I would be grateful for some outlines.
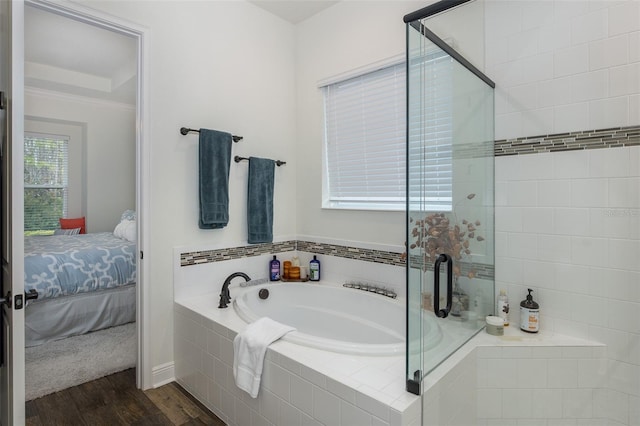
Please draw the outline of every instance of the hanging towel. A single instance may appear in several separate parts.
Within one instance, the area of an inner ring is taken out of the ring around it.
[[[274,183],[274,174],[275,164],[274,160],[255,157],[249,157],[248,193],[247,210],[248,232],[248,243],[252,244],[273,242],[273,205]]]
[[[234,378],[237,386],[251,395],[252,398],[256,398],[259,390],[264,358],[267,348],[270,344],[291,331],[295,331],[295,328],[279,323],[267,317],[263,317],[248,325],[245,330],[236,335],[233,342],[234,349],[233,372]]]
[[[229,176],[232,140],[232,134],[206,129],[200,129],[199,136],[199,198],[200,206],[199,229],[214,229],[226,227],[229,219],[228,209],[229,199]]]

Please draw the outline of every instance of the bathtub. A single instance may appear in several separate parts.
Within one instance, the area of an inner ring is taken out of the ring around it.
[[[286,334],[283,339],[296,344],[342,353],[375,356],[399,355],[405,352],[405,333],[406,327],[405,302],[379,295],[349,288],[303,283],[274,283],[251,287],[233,300],[233,306],[239,317],[249,324],[261,317],[267,317],[284,324],[294,327],[296,331]],[[440,345],[443,333],[434,317],[425,316],[423,330],[429,337],[425,343],[426,351]]]

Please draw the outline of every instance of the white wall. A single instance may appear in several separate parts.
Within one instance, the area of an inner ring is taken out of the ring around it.
[[[401,246],[405,238],[405,217],[403,212],[380,212],[321,209],[322,179],[323,114],[323,97],[318,85],[319,81],[399,55],[403,55],[405,51],[405,25],[402,19],[404,15],[425,6],[431,2],[382,1],[342,1],[296,26],[296,71],[297,95],[296,99],[297,155],[299,159],[297,173],[297,232],[303,236],[316,236],[346,241],[366,242]]]
[[[149,95],[150,131],[148,138],[151,160],[150,175],[145,177],[150,183],[150,214],[148,218],[150,239],[144,258],[150,270],[150,349],[152,367],[173,361],[173,279],[173,248],[177,246],[231,246],[247,243],[246,208],[247,162],[230,164],[230,223],[222,230],[199,230],[198,225],[198,135],[180,136],[179,127],[219,129],[243,136],[243,140],[233,146],[233,155],[270,157],[287,161],[287,165],[276,169],[274,239],[295,233],[295,174],[296,170],[294,96],[294,26],[246,2],[231,1],[103,2],[88,1],[83,4],[148,28],[150,38],[148,91]],[[220,286],[224,277],[211,277],[211,286]]]
[[[77,123],[84,131],[84,158],[75,159],[84,163],[84,167],[80,164],[76,164],[76,170],[84,170],[84,176],[75,177],[84,180],[84,203],[80,206],[77,202],[70,206],[69,217],[86,216],[87,232],[105,232],[112,231],[118,223],[123,210],[135,208],[135,108],[128,105],[97,101],[87,98],[67,96],[45,91],[26,90],[25,95],[25,115],[45,121],[56,121]],[[31,131],[30,127],[25,127],[25,131]]]

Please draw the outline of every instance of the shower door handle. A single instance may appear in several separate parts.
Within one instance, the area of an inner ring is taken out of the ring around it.
[[[446,318],[451,310],[452,304],[453,283],[452,278],[452,257],[446,254],[440,254],[436,260],[434,267],[434,312],[437,317],[442,318]],[[447,303],[446,308],[440,310],[440,266],[442,262],[447,262]]]

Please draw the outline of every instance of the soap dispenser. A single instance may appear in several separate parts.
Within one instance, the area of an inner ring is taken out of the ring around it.
[[[520,304],[520,326],[521,330],[531,333],[537,333],[539,330],[539,304],[533,300],[532,293],[533,289],[528,289],[528,294],[525,299]]]

